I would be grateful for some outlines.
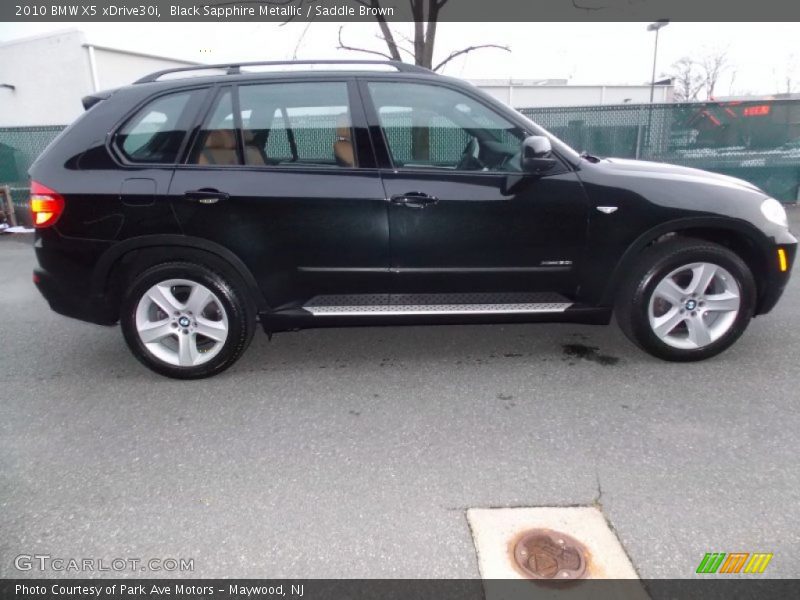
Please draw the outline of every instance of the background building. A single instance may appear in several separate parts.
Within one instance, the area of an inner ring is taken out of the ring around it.
[[[60,125],[68,124],[83,112],[81,98],[95,91],[129,84],[141,76],[156,70],[197,64],[185,61],[89,44],[81,30],[68,30],[59,32],[0,44],[0,127]]]
[[[127,85],[145,74],[162,69],[199,64],[193,62],[90,44],[83,32],[73,29],[39,36],[0,43],[0,127],[66,125],[82,113],[81,98],[94,91]],[[650,99],[650,85],[570,85],[566,79],[484,79],[471,82],[509,105],[519,108],[530,108],[548,106],[575,106],[648,103]],[[654,102],[659,103],[672,102],[673,87],[667,82],[656,84]]]
[[[470,82],[508,105],[518,108],[604,105],[613,104],[641,104],[650,102],[651,85],[647,84],[635,85],[577,85],[569,84],[567,79],[477,79]],[[653,103],[672,103],[674,89],[670,80],[655,82]]]

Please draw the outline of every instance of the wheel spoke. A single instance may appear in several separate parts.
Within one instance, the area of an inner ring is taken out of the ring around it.
[[[158,285],[154,285],[148,292],[149,299],[153,302],[167,314],[170,315],[174,312],[182,308],[182,305],[172,293],[169,287]]]
[[[740,299],[738,295],[730,291],[727,291],[720,294],[709,295],[705,297],[705,307],[708,311],[717,312],[737,311],[740,307]]]
[[[686,318],[683,314],[681,314],[677,306],[675,306],[661,317],[656,317],[653,321],[653,330],[658,337],[663,338],[670,334],[673,329]]]
[[[686,294],[685,290],[679,287],[677,283],[670,277],[667,277],[658,284],[654,291],[655,295],[669,302],[672,306],[676,306],[680,304],[681,300]]]
[[[192,289],[184,307],[195,315],[200,315],[207,306],[213,297],[211,291],[204,286],[200,285],[196,285]]]
[[[688,333],[688,340],[695,344],[698,347],[703,347],[712,342],[710,330],[702,318],[702,317],[688,318],[686,321]]]
[[[709,263],[702,263],[692,268],[692,279],[686,291],[691,294],[703,294],[706,290],[717,272],[717,266]]]
[[[199,355],[196,344],[196,337],[194,333],[189,334],[178,334],[179,346],[178,357],[180,366],[193,366]]]
[[[165,319],[157,322],[148,322],[138,327],[138,332],[143,343],[147,344],[157,342],[168,336],[175,334],[175,330],[170,325],[170,319]]]
[[[196,318],[196,332],[206,337],[219,342],[225,341],[227,334],[227,327],[223,321],[213,321],[204,317],[198,316]]]

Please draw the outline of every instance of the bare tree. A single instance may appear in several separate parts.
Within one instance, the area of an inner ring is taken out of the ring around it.
[[[408,0],[414,21],[413,39],[393,30],[381,13],[380,0],[355,0],[360,4],[375,9],[375,18],[380,29],[379,38],[386,44],[386,51],[353,46],[343,41],[343,27],[339,28],[338,49],[365,53],[380,56],[390,60],[408,62],[437,71],[454,59],[480,49],[492,48],[510,52],[509,46],[494,44],[471,45],[454,51],[434,65],[434,53],[439,15],[441,10],[449,0]],[[413,125],[412,130],[412,156],[417,160],[428,160],[430,155],[430,128],[423,125]],[[424,115],[412,116],[413,123],[424,123],[428,117]]]
[[[675,101],[689,102],[698,100],[701,91],[705,92],[706,99],[712,100],[722,75],[730,68],[726,52],[721,50],[713,50],[703,52],[700,60],[685,56],[672,64],[670,71],[670,75],[675,83]]]
[[[696,62],[688,56],[684,56],[673,64],[670,69],[670,75],[673,79],[675,88],[674,93],[674,99],[678,102],[689,102],[696,101],[699,93],[703,86],[704,82],[703,76]]]
[[[445,58],[434,64],[434,53],[439,15],[441,10],[449,0],[408,0],[414,20],[414,29],[413,38],[408,38],[390,28],[388,23],[380,10],[375,10],[375,18],[380,29],[379,38],[386,44],[386,52],[346,44],[342,37],[342,27],[339,31],[339,49],[366,53],[381,56],[390,60],[412,62],[417,65],[437,71],[455,58],[480,49],[492,48],[510,52],[509,46],[494,44],[486,44],[472,45],[452,52]],[[360,4],[375,9],[381,9],[381,0],[355,0]]]
[[[721,76],[729,66],[726,52],[722,50],[717,50],[706,53],[699,63],[703,74],[703,85],[705,89],[706,95],[709,100],[713,99],[716,86]]]
[[[797,86],[797,77],[798,63],[796,54],[792,53],[787,56],[785,67],[784,84],[784,90],[786,94],[790,94],[794,92]]]

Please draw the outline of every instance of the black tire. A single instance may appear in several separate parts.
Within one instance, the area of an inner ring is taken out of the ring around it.
[[[642,349],[654,356],[665,360],[683,362],[702,360],[717,355],[732,345],[746,329],[754,313],[757,291],[754,278],[749,268],[739,256],[723,246],[702,240],[678,237],[649,247],[645,250],[618,290],[615,306],[615,315],[622,330],[629,339]],[[697,262],[706,262],[722,267],[732,275],[739,287],[740,293],[740,304],[739,311],[729,329],[717,339],[702,347],[689,349],[673,347],[657,336],[650,324],[648,313],[650,299],[657,285],[670,273],[682,266]]]
[[[222,372],[236,362],[250,344],[255,329],[256,313],[254,302],[249,298],[241,281],[231,273],[223,275],[206,266],[190,262],[169,262],[150,267],[135,277],[127,288],[122,301],[120,317],[121,326],[125,340],[135,357],[146,366],[159,374],[178,379],[196,379],[208,377]],[[226,314],[228,330],[227,337],[215,356],[206,362],[195,366],[182,366],[170,364],[159,358],[146,348],[137,330],[136,321],[137,306],[145,293],[154,285],[172,279],[184,279],[201,284],[214,293]]]

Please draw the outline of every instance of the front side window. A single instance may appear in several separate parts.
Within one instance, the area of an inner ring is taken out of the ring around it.
[[[192,98],[205,91],[193,90],[166,95],[156,98],[141,109],[123,126],[117,134],[115,141],[117,149],[131,162],[146,163],[175,163],[190,121],[187,110],[192,104]]]
[[[452,89],[434,85],[389,81],[385,82],[370,82],[368,86],[394,165],[400,168],[431,168],[474,171],[520,171],[520,145],[525,134],[520,128],[472,98]]]

